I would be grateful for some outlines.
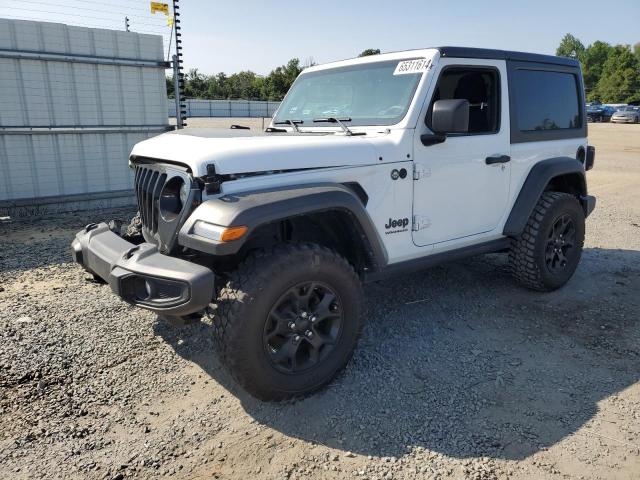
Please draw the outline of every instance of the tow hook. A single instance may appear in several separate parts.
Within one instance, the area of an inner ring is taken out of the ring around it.
[[[127,250],[123,255],[123,259],[126,260],[130,259],[133,255],[140,247],[141,246],[137,245]]]

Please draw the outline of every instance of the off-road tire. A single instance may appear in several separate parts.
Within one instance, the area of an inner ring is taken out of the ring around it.
[[[539,291],[550,291],[560,288],[569,280],[575,271],[580,259],[584,242],[585,226],[584,212],[576,197],[567,193],[548,191],[542,195],[532,213],[521,235],[512,240],[509,253],[509,267],[512,274],[518,283],[528,288]],[[545,257],[551,232],[554,225],[563,215],[568,215],[575,225],[575,232],[574,245],[568,254],[566,264],[563,268],[554,271],[548,265]]]
[[[355,349],[362,325],[363,295],[360,279],[350,264],[342,257],[330,249],[314,244],[287,244],[278,246],[268,251],[251,254],[237,269],[219,293],[214,309],[210,313],[213,323],[213,330],[219,356],[237,382],[253,396],[266,401],[279,401],[306,395],[326,385],[349,361]],[[326,358],[310,370],[299,373],[282,373],[270,361],[263,342],[265,323],[272,308],[285,292],[296,285],[308,281],[319,281],[331,286],[340,299],[343,318],[339,338]]]

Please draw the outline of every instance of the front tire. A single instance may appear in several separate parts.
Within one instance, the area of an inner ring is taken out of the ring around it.
[[[353,353],[361,330],[363,295],[360,281],[352,266],[343,258],[329,249],[313,244],[279,246],[268,252],[254,253],[245,260],[220,292],[213,316],[214,333],[221,359],[237,382],[253,396],[266,401],[277,401],[305,395],[325,386],[347,364]]]
[[[585,228],[584,211],[575,196],[560,192],[544,192],[529,219],[522,234],[513,240],[509,253],[509,265],[513,276],[522,286],[539,291],[550,291],[560,288],[569,280],[575,271],[580,260],[584,242]]]

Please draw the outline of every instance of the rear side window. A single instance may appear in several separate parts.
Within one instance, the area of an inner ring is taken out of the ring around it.
[[[517,127],[521,132],[573,129],[582,128],[582,122],[579,105],[578,81],[574,74],[561,72],[536,70],[517,69],[515,73],[517,112]]]

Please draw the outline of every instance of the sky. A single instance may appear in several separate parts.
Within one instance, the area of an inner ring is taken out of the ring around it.
[[[298,0],[245,0],[237,1],[199,0],[180,0],[185,68],[197,68],[201,73],[212,74],[222,71],[228,73],[251,70],[263,75],[296,56],[304,63],[311,59],[317,64],[353,57],[368,48],[380,48],[382,52],[448,45],[494,48],[553,54],[564,33],[572,33],[586,45],[596,40],[629,44],[640,42],[640,0],[535,0],[453,0],[447,1],[415,0],[324,0],[317,2]],[[162,14],[150,15],[147,0],[0,0],[0,17],[25,18],[124,29],[124,15],[130,15],[131,30],[149,33],[165,33],[169,31]]]

